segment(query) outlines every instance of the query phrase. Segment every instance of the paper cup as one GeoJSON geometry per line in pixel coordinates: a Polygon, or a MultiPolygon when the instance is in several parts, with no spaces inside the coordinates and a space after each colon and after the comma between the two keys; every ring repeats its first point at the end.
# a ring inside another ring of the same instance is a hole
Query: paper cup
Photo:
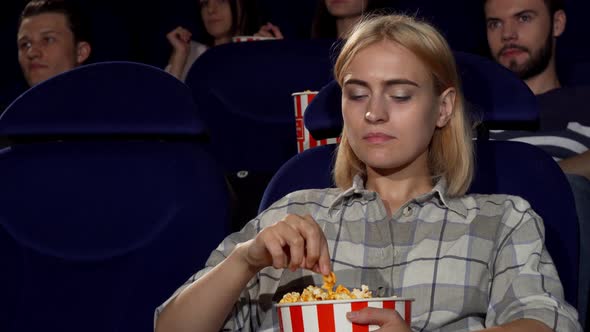
{"type": "Polygon", "coordinates": [[[353,299],[351,300],[332,300],[308,302],[277,304],[280,329],[281,332],[364,332],[373,331],[379,328],[379,326],[372,326],[352,324],[346,317],[347,312],[360,310],[367,307],[395,309],[409,326],[411,323],[411,312],[413,299],[393,297],[386,298],[353,299]]]}
{"type": "Polygon", "coordinates": [[[303,117],[306,109],[316,95],[317,95],[317,91],[304,91],[291,94],[294,98],[295,117],[296,123],[297,144],[298,154],[310,148],[330,144],[338,143],[341,139],[337,138],[331,138],[319,140],[315,140],[304,125],[303,117]]]}
{"type": "Polygon", "coordinates": [[[268,40],[272,40],[277,39],[272,37],[252,36],[235,36],[231,38],[233,42],[246,42],[257,41],[268,40]]]}

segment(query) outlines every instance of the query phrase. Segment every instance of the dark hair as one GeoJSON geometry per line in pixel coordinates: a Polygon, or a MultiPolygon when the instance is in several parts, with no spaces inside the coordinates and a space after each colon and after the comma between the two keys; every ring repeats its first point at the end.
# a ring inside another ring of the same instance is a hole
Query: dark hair
{"type": "Polygon", "coordinates": [[[18,24],[19,28],[24,19],[34,16],[47,13],[56,13],[63,14],[65,17],[69,28],[72,32],[74,37],[74,42],[77,43],[82,41],[91,43],[90,30],[86,23],[88,21],[78,6],[73,1],[59,0],[30,0],[21,13],[18,24]]]}
{"type": "MultiPolygon", "coordinates": [[[[553,17],[553,16],[557,11],[561,10],[565,10],[565,0],[543,0],[546,6],[549,11],[550,16],[553,17]]],[[[483,4],[485,5],[486,4],[488,0],[483,0],[483,4]]]]}
{"type": "MultiPolygon", "coordinates": [[[[254,0],[228,0],[229,2],[232,19],[232,25],[231,23],[230,33],[232,36],[241,35],[251,35],[257,32],[260,25],[256,16],[256,5],[254,0]]],[[[199,29],[204,32],[201,41],[208,46],[213,46],[214,40],[212,36],[207,32],[200,11],[199,13],[198,17],[199,29]]],[[[202,2],[199,0],[198,5],[200,10],[202,9],[202,2]]]]}
{"type": "MultiPolygon", "coordinates": [[[[317,39],[322,38],[338,38],[336,23],[336,17],[330,14],[326,5],[326,0],[318,0],[318,3],[312,25],[311,38],[317,39]]],[[[388,8],[390,1],[386,0],[364,0],[367,1],[367,6],[363,14],[367,14],[380,9],[388,8]]]]}
{"type": "Polygon", "coordinates": [[[553,16],[557,11],[561,10],[565,10],[565,0],[544,0],[544,1],[546,5],[549,10],[550,15],[553,16]]]}

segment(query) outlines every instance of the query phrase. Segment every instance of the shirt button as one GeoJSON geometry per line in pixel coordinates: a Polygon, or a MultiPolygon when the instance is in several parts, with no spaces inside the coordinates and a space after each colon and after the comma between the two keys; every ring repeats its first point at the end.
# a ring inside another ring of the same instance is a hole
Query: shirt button
{"type": "Polygon", "coordinates": [[[406,206],[402,211],[403,216],[407,217],[411,215],[412,211],[412,208],[410,206],[406,206]]]}

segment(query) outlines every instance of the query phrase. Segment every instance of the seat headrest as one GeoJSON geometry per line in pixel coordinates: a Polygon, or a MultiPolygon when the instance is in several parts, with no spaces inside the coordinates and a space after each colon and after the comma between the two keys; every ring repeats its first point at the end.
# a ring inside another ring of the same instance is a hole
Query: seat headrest
{"type": "MultiPolygon", "coordinates": [[[[539,120],[539,111],[536,97],[524,82],[507,69],[488,59],[476,55],[460,52],[454,52],[468,109],[485,124],[488,129],[506,129],[520,126],[527,127],[534,125],[539,120]]],[[[305,125],[315,139],[322,139],[339,136],[343,125],[341,113],[341,89],[337,82],[332,81],[322,88],[310,104],[304,115],[305,125]]]]}
{"type": "Polygon", "coordinates": [[[153,135],[202,135],[205,129],[199,117],[191,92],[184,84],[159,68],[134,62],[117,61],[98,63],[82,66],[58,75],[36,85],[17,98],[0,117],[0,135],[7,136],[46,135],[50,136],[71,135],[153,135]]]}

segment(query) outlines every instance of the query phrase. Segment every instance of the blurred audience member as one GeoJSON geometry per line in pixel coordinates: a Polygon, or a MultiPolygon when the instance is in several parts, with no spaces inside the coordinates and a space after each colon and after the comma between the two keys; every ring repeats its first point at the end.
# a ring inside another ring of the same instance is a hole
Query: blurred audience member
{"type": "Polygon", "coordinates": [[[283,38],[279,28],[270,23],[264,24],[257,32],[258,26],[255,4],[253,0],[200,0],[200,24],[207,33],[201,43],[191,40],[192,33],[184,27],[180,26],[169,32],[167,38],[173,48],[166,71],[184,82],[188,72],[194,61],[210,47],[232,42],[232,37],[239,35],[254,35],[268,37],[283,38]]]}
{"type": "Polygon", "coordinates": [[[71,2],[60,0],[34,0],[29,2],[21,13],[17,37],[18,53],[18,59],[24,76],[28,84],[32,86],[45,80],[83,64],[90,56],[91,50],[89,30],[85,25],[85,21],[78,8],[71,2]]]}
{"type": "Polygon", "coordinates": [[[351,29],[360,19],[363,14],[380,9],[387,8],[388,1],[382,0],[319,0],[312,26],[311,37],[315,39],[321,38],[330,39],[340,38],[346,35],[351,29]]]}
{"type": "Polygon", "coordinates": [[[492,55],[496,61],[517,74],[529,87],[538,98],[540,109],[540,122],[535,131],[500,131],[492,133],[491,137],[497,139],[517,140],[540,146],[553,156],[567,176],[575,196],[582,237],[581,246],[580,284],[579,297],[581,304],[579,308],[582,322],[586,312],[590,275],[590,262],[586,262],[590,254],[590,210],[590,151],[590,113],[588,109],[587,98],[590,94],[589,87],[562,87],[556,69],[556,45],[558,37],[565,31],[567,19],[564,0],[485,0],[488,44],[492,55]]]}

